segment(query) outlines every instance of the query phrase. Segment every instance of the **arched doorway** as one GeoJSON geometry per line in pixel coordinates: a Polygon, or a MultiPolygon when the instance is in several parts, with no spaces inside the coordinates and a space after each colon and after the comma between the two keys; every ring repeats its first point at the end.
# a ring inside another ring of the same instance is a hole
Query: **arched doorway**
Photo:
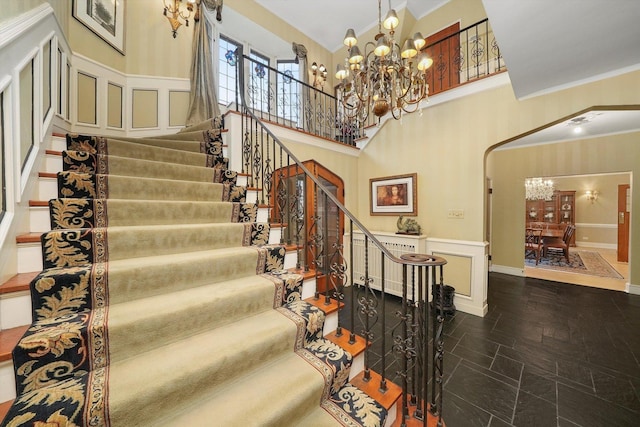
{"type": "MultiPolygon", "coordinates": [[[[340,247],[341,249],[344,232],[344,216],[335,203],[318,188],[311,178],[307,177],[298,166],[292,165],[275,171],[274,176],[279,177],[280,182],[279,187],[273,188],[271,200],[278,201],[278,193],[292,195],[289,199],[296,202],[275,203],[273,219],[284,223],[283,240],[288,247],[298,250],[298,267],[302,270],[315,270],[317,292],[325,292],[330,265],[337,262],[342,264],[340,247]],[[327,231],[318,235],[319,228],[327,231]],[[297,201],[306,200],[304,206],[297,201]]],[[[344,184],[341,178],[315,160],[301,162],[339,202],[344,204],[344,184]]]]}

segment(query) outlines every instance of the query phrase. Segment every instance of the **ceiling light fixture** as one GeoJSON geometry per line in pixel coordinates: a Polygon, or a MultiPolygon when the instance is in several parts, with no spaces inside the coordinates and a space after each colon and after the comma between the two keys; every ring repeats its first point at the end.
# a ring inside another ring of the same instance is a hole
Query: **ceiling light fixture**
{"type": "Polygon", "coordinates": [[[552,180],[545,180],[542,178],[529,178],[525,180],[525,196],[526,200],[552,200],[554,193],[554,188],[552,180]]]}
{"type": "Polygon", "coordinates": [[[185,26],[189,27],[189,19],[195,8],[195,12],[194,21],[199,21],[199,2],[196,0],[186,0],[186,6],[183,6],[182,0],[163,0],[164,8],[163,16],[166,16],[170,23],[172,30],[173,38],[176,38],[178,29],[182,24],[181,20],[185,22],[185,26]]]}
{"type": "Polygon", "coordinates": [[[344,113],[349,118],[357,118],[363,121],[372,113],[379,118],[390,112],[395,119],[400,119],[403,113],[411,113],[418,110],[420,102],[428,99],[427,69],[434,63],[421,49],[426,45],[424,37],[419,33],[406,40],[401,47],[394,39],[395,30],[400,23],[395,10],[390,8],[383,22],[381,12],[381,0],[378,0],[378,33],[375,37],[375,41],[365,43],[364,56],[361,52],[353,29],[348,29],[343,42],[349,51],[344,65],[337,66],[336,78],[340,80],[341,98],[344,113]],[[388,34],[383,33],[382,27],[388,30],[388,34]]]}

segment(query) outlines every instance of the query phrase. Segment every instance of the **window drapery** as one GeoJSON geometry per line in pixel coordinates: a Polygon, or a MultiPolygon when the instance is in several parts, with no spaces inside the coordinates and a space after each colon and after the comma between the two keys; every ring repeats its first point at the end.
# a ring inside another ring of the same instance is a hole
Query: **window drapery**
{"type": "MultiPolygon", "coordinates": [[[[212,118],[220,116],[220,111],[217,98],[214,80],[212,55],[209,42],[213,24],[208,19],[209,13],[201,9],[201,18],[195,22],[192,50],[192,61],[190,74],[191,86],[189,106],[186,123],[187,127],[200,123],[212,118]]],[[[200,5],[212,12],[216,10],[216,19],[221,22],[221,13],[223,5],[223,0],[201,0],[200,5]]]]}

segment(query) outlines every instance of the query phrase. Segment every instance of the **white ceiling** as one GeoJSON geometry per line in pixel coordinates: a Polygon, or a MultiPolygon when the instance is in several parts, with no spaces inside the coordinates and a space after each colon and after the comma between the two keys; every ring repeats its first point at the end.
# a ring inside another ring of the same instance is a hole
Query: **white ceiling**
{"type": "MultiPolygon", "coordinates": [[[[531,97],[635,70],[640,69],[640,0],[482,0],[483,4],[506,64],[515,96],[519,99],[531,97]]],[[[374,0],[254,0],[332,52],[342,48],[342,39],[347,28],[353,28],[358,35],[378,24],[378,3],[374,0]]],[[[575,117],[589,115],[590,123],[584,123],[582,135],[567,133],[569,126],[559,122],[502,147],[557,142],[599,135],[636,131],[640,129],[640,113],[636,111],[599,111],[590,113],[577,113],[575,117]]],[[[450,0],[382,0],[382,16],[391,7],[401,11],[405,7],[418,20],[450,0]]],[[[429,34],[428,29],[422,29],[423,34],[429,34]]]]}
{"type": "Polygon", "coordinates": [[[498,150],[517,148],[524,146],[554,143],[632,132],[640,131],[640,110],[618,110],[606,109],[604,110],[592,110],[581,113],[514,140],[498,148],[498,150]]]}
{"type": "MultiPolygon", "coordinates": [[[[374,0],[324,0],[320,1],[302,0],[254,0],[258,3],[332,52],[343,47],[342,41],[348,28],[353,28],[358,35],[377,25],[378,15],[378,2],[374,0]]],[[[450,0],[383,0],[381,4],[381,11],[383,19],[390,6],[398,11],[406,8],[417,19],[421,18],[450,0]]]]}
{"type": "Polygon", "coordinates": [[[549,92],[582,82],[593,80],[598,76],[606,76],[640,68],[640,0],[482,0],[483,4],[506,64],[516,97],[521,98],[549,92]]]}

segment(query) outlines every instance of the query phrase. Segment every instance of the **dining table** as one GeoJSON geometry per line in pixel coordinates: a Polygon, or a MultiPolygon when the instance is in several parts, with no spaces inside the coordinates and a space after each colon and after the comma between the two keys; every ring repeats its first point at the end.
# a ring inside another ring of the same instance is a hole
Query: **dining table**
{"type": "Polygon", "coordinates": [[[541,237],[542,237],[544,242],[545,237],[546,238],[562,238],[565,232],[565,230],[561,229],[550,229],[552,228],[544,229],[543,227],[541,237]]]}

